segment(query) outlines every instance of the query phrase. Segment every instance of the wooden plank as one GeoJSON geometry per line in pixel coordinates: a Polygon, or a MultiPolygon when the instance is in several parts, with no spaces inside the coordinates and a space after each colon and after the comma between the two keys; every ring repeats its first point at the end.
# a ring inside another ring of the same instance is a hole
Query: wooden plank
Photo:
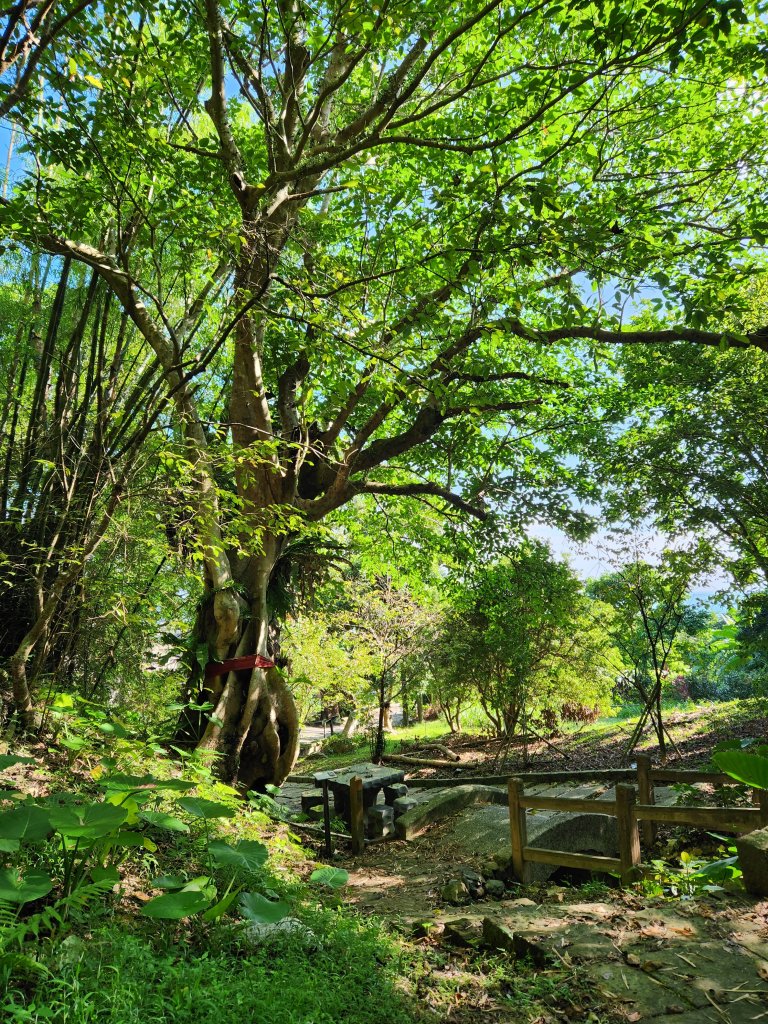
{"type": "Polygon", "coordinates": [[[731,824],[736,829],[752,829],[760,827],[760,808],[723,808],[698,805],[669,807],[665,806],[636,804],[633,809],[634,818],[639,821],[646,820],[677,824],[700,825],[711,828],[728,828],[731,824]]]}
{"type": "Polygon", "coordinates": [[[524,849],[527,843],[527,827],[525,810],[522,804],[523,784],[518,778],[509,778],[508,783],[508,793],[511,847],[513,871],[517,880],[524,883],[526,879],[524,849]]]}
{"type": "Polygon", "coordinates": [[[677,769],[650,768],[650,777],[653,782],[686,783],[709,783],[717,785],[725,783],[735,784],[735,780],[731,777],[722,773],[677,769]]]}
{"type": "Polygon", "coordinates": [[[523,852],[525,862],[551,864],[566,867],[580,868],[586,870],[608,872],[618,872],[621,868],[621,861],[617,858],[594,855],[580,854],[535,847],[524,847],[523,852]]]}
{"type": "MultiPolygon", "coordinates": [[[[617,769],[561,771],[519,773],[489,776],[479,776],[463,775],[459,777],[443,778],[407,778],[406,780],[410,788],[447,788],[469,784],[496,786],[507,786],[510,777],[518,778],[525,784],[582,782],[601,781],[614,782],[635,779],[636,773],[634,769],[617,769]]],[[[464,769],[465,765],[455,767],[464,769]]],[[[451,765],[442,765],[450,769],[451,765]]]]}
{"type": "Polygon", "coordinates": [[[323,823],[324,821],[324,850],[326,859],[329,861],[332,855],[331,830],[331,820],[329,800],[329,786],[327,780],[322,783],[323,823]]]}
{"type": "MultiPolygon", "coordinates": [[[[639,802],[646,805],[655,804],[655,798],[652,774],[652,762],[650,756],[646,755],[636,755],[638,791],[639,802]]],[[[649,820],[643,820],[641,827],[641,834],[644,845],[649,848],[654,844],[656,835],[655,824],[649,820]]]]}
{"type": "Polygon", "coordinates": [[[630,884],[639,877],[641,860],[640,841],[638,823],[633,811],[637,796],[637,792],[634,786],[625,783],[621,783],[616,785],[616,800],[617,808],[616,813],[618,833],[619,857],[621,864],[621,880],[623,885],[630,884]]]}
{"type": "Polygon", "coordinates": [[[768,791],[754,789],[753,793],[759,813],[759,819],[760,827],[764,827],[768,826],[768,791]]]}
{"type": "Polygon", "coordinates": [[[354,776],[349,782],[350,829],[352,842],[352,851],[353,855],[363,854],[365,845],[364,826],[363,785],[361,776],[354,776]]]}
{"type": "Polygon", "coordinates": [[[528,809],[561,811],[573,813],[587,813],[604,814],[614,816],[616,812],[616,802],[609,800],[599,800],[595,798],[587,798],[551,797],[535,795],[521,797],[521,806],[528,809]]]}

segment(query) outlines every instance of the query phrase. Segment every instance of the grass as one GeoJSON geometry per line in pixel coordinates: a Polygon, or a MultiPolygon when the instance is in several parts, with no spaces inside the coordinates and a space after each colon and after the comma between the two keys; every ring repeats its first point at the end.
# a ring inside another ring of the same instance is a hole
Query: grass
{"type": "Polygon", "coordinates": [[[87,942],[70,940],[63,946],[49,944],[41,959],[49,974],[36,982],[28,977],[9,986],[2,1008],[6,1024],[166,1024],[336,1024],[344,1020],[360,1024],[411,1024],[416,1020],[397,978],[404,972],[402,948],[376,924],[360,921],[348,914],[329,910],[314,910],[305,915],[306,935],[286,935],[263,945],[249,945],[235,927],[223,926],[196,931],[167,925],[147,931],[114,920],[91,931],[87,942]]]}

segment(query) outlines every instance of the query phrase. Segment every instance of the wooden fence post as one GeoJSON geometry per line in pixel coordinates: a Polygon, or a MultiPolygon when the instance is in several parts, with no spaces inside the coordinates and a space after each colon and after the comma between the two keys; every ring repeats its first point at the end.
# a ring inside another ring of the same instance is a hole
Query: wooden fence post
{"type": "Polygon", "coordinates": [[[524,850],[527,844],[527,834],[526,811],[521,805],[524,785],[521,780],[511,777],[508,781],[508,794],[510,825],[510,834],[513,872],[518,881],[524,883],[528,877],[525,867],[524,850]]]}
{"type": "Polygon", "coordinates": [[[326,860],[330,859],[332,855],[331,824],[329,798],[329,784],[327,779],[322,782],[323,821],[324,835],[324,851],[326,860]]]}
{"type": "Polygon", "coordinates": [[[352,854],[357,855],[363,853],[365,844],[364,835],[363,783],[361,776],[355,776],[350,780],[349,789],[350,823],[352,854]]]}
{"type": "Polygon", "coordinates": [[[759,820],[760,824],[759,827],[763,828],[768,826],[768,790],[753,790],[753,796],[760,812],[759,820]]]}
{"type": "MultiPolygon", "coordinates": [[[[650,774],[652,762],[648,755],[636,755],[639,803],[644,804],[655,804],[655,797],[653,784],[650,774]]],[[[641,824],[641,831],[643,842],[647,847],[651,847],[655,842],[656,832],[656,826],[654,822],[645,819],[641,824]]]]}
{"type": "Polygon", "coordinates": [[[619,851],[619,856],[621,864],[621,885],[626,885],[636,880],[640,874],[641,855],[638,823],[634,814],[634,805],[636,801],[636,791],[634,786],[627,784],[616,784],[616,809],[619,851]]]}

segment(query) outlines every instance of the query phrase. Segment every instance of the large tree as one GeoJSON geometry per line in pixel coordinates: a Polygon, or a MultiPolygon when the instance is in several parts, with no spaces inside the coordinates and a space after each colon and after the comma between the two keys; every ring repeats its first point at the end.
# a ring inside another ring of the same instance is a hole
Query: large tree
{"type": "MultiPolygon", "coordinates": [[[[745,269],[744,241],[764,220],[756,179],[767,146],[748,87],[761,74],[759,17],[749,22],[738,0],[582,4],[540,0],[528,4],[381,0],[367,10],[283,0],[252,8],[231,0],[93,8],[89,35],[64,32],[46,53],[46,109],[22,96],[16,114],[37,157],[26,181],[3,206],[9,235],[88,266],[105,281],[157,358],[183,437],[205,593],[197,629],[215,661],[269,652],[269,584],[289,533],[323,518],[359,495],[431,498],[481,519],[503,502],[520,503],[526,481],[552,480],[559,453],[553,432],[582,416],[580,391],[603,347],[616,343],[684,340],[718,346],[717,292],[700,284],[717,273],[721,291],[745,269]],[[675,297],[680,321],[664,330],[624,330],[618,297],[648,280],[675,297]],[[227,448],[224,478],[211,444],[227,448]]],[[[216,710],[188,740],[224,754],[225,772],[245,786],[284,778],[295,756],[296,718],[290,694],[276,671],[256,666],[209,678],[204,693],[216,710]]],[[[566,468],[548,509],[568,520],[568,491],[579,478],[566,468]]],[[[759,331],[731,343],[768,347],[759,331]]]]}

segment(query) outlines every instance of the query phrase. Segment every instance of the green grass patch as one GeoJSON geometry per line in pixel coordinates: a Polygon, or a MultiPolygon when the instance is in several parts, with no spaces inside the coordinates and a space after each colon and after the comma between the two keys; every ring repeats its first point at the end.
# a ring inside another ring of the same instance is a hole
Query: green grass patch
{"type": "Polygon", "coordinates": [[[85,941],[75,938],[47,947],[40,959],[49,974],[18,976],[9,986],[1,1005],[4,1023],[17,1024],[46,1021],[55,1024],[230,1024],[336,1024],[342,1020],[361,1024],[412,1024],[416,1019],[397,975],[405,972],[402,949],[379,925],[363,922],[341,911],[319,910],[303,915],[306,932],[276,936],[263,944],[254,944],[233,926],[221,926],[204,932],[164,925],[151,933],[113,923],[94,930],[85,941]]]}

